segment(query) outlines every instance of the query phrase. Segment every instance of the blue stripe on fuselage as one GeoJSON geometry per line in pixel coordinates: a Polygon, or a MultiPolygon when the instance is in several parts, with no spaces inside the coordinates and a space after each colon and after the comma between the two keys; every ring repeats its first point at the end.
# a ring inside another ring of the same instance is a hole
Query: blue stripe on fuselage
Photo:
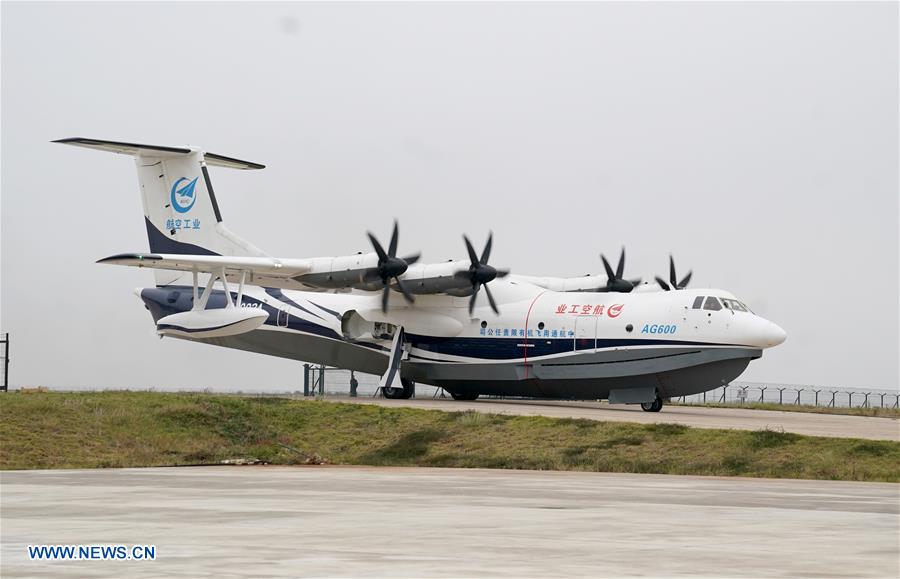
{"type": "MultiPolygon", "coordinates": [[[[587,350],[634,346],[727,346],[742,347],[734,344],[717,344],[689,341],[646,339],[594,339],[515,337],[438,337],[407,333],[406,337],[411,347],[435,354],[487,360],[517,360],[525,357],[526,343],[528,358],[587,350]]],[[[156,321],[168,315],[191,310],[193,305],[192,286],[167,286],[144,289],[140,295],[156,321]]],[[[265,324],[338,340],[349,341],[332,329],[293,315],[288,316],[288,326],[278,326],[278,308],[244,294],[243,303],[257,305],[269,314],[265,324]]],[[[213,290],[206,308],[213,309],[225,308],[225,293],[221,290],[213,290]]],[[[351,342],[361,346],[387,351],[383,346],[364,342],[351,342]]],[[[296,303],[290,301],[291,306],[299,307],[296,303]]],[[[269,294],[277,298],[279,292],[269,294]]],[[[236,291],[231,294],[236,299],[236,291]]]]}
{"type": "Polygon", "coordinates": [[[437,354],[494,360],[519,359],[524,357],[526,348],[528,358],[586,350],[615,348],[616,347],[664,345],[669,346],[734,346],[730,344],[712,344],[700,342],[651,339],[597,339],[595,344],[595,339],[553,338],[530,338],[518,337],[514,338],[478,337],[460,338],[434,337],[411,334],[407,334],[408,339],[414,348],[437,354]]]}

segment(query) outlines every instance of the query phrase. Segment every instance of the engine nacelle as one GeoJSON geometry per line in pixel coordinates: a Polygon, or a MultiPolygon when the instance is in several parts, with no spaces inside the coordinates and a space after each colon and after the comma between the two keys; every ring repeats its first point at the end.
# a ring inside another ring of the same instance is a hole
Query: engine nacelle
{"type": "Polygon", "coordinates": [[[310,259],[310,267],[308,271],[292,278],[294,280],[314,288],[339,289],[355,287],[361,289],[375,289],[380,286],[369,288],[364,279],[366,271],[376,267],[378,263],[378,256],[373,253],[336,257],[310,259]]]}
{"type": "Polygon", "coordinates": [[[457,272],[468,270],[470,265],[469,261],[457,261],[451,260],[446,262],[431,264],[418,264],[410,266],[403,278],[404,283],[410,292],[414,294],[428,294],[445,293],[458,296],[471,295],[471,283],[468,279],[456,277],[457,272]]]}
{"type": "Polygon", "coordinates": [[[249,332],[263,325],[269,314],[264,310],[253,308],[230,307],[222,308],[182,312],[163,317],[157,321],[157,332],[161,335],[170,335],[191,338],[208,338],[229,336],[249,332]]]}

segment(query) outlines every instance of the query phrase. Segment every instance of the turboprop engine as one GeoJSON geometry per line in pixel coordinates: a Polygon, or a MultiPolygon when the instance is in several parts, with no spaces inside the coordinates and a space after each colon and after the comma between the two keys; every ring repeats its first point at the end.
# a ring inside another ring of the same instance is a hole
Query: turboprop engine
{"type": "Polygon", "coordinates": [[[163,317],[157,321],[157,333],[161,335],[169,335],[193,338],[208,338],[229,336],[248,332],[258,328],[268,319],[268,313],[264,310],[258,308],[238,307],[220,308],[182,312],[163,317]]]}

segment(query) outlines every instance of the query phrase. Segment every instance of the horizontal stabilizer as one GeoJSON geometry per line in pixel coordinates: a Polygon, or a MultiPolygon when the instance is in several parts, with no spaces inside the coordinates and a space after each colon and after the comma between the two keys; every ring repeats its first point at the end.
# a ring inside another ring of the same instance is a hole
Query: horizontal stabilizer
{"type": "MultiPolygon", "coordinates": [[[[74,137],[51,141],[55,143],[65,144],[133,156],[164,157],[175,157],[190,154],[196,150],[188,147],[174,147],[142,144],[100,140],[78,137],[74,137]]],[[[237,169],[264,169],[264,165],[212,153],[204,152],[204,158],[207,165],[237,169]]]]}

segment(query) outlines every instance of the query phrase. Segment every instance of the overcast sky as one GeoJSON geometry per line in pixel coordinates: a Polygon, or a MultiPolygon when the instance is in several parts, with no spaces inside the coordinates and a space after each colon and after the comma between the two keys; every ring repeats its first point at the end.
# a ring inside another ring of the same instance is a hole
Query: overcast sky
{"type": "Polygon", "coordinates": [[[386,239],[394,216],[401,222],[400,251],[436,261],[465,254],[460,237],[465,231],[480,245],[490,228],[496,234],[492,264],[525,274],[570,276],[603,270],[597,255],[628,247],[627,276],[666,274],[668,252],[674,252],[680,271],[694,270],[693,287],[726,288],[787,330],[788,341],[752,364],[740,380],[894,389],[898,381],[898,3],[532,4],[22,4],[2,2],[2,329],[13,334],[11,382],[23,385],[273,389],[301,384],[299,363],[155,336],[153,322],[132,289],[153,284],[151,272],[93,264],[100,256],[148,249],[133,161],[127,157],[52,145],[50,139],[78,136],[166,145],[195,144],[214,152],[267,164],[265,171],[211,170],[227,226],[277,257],[303,257],[367,252],[366,229],[386,239]]]}

